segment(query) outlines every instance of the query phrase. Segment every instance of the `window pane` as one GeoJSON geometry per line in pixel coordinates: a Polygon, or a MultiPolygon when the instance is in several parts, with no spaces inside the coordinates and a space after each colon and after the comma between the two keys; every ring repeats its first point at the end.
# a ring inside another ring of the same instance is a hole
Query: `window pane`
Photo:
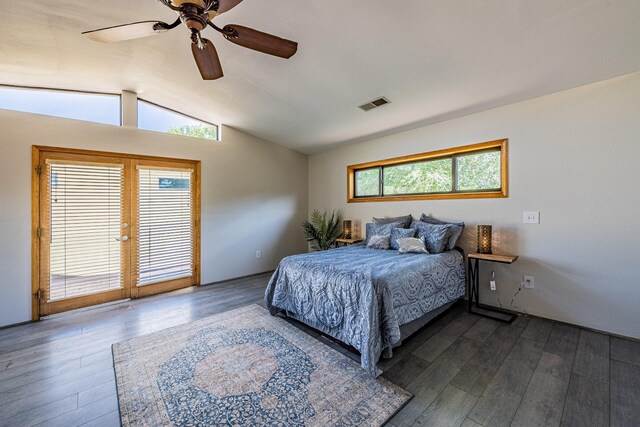
{"type": "Polygon", "coordinates": [[[501,155],[500,151],[489,152],[457,157],[458,191],[482,190],[497,189],[501,189],[501,155]]]}
{"type": "Polygon", "coordinates": [[[122,287],[121,266],[122,262],[121,243],[117,240],[121,235],[121,224],[124,171],[120,165],[89,165],[60,163],[56,162],[47,164],[50,232],[49,255],[49,285],[47,301],[55,301],[118,289],[122,287]]]}
{"type": "Polygon", "coordinates": [[[5,109],[66,118],[120,126],[120,95],[111,95],[40,89],[4,87],[0,87],[0,108],[5,109]]]}
{"type": "Polygon", "coordinates": [[[138,128],[148,130],[213,140],[218,140],[218,126],[192,118],[147,102],[140,100],[138,102],[138,128]]]}
{"type": "Polygon", "coordinates": [[[192,276],[193,270],[192,171],[147,169],[141,166],[138,170],[138,278],[137,285],[142,286],[192,276]]]}
{"type": "Polygon", "coordinates": [[[374,196],[379,196],[380,168],[375,168],[373,169],[361,170],[355,172],[355,197],[374,196]]]}
{"type": "Polygon", "coordinates": [[[384,168],[384,195],[428,193],[451,192],[452,188],[452,158],[444,159],[393,166],[388,166],[384,168]]]}

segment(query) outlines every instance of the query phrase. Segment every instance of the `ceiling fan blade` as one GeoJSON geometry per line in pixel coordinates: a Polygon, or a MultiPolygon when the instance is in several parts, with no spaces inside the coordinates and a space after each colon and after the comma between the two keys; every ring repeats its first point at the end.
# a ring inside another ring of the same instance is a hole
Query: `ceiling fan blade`
{"type": "Polygon", "coordinates": [[[202,39],[203,48],[198,47],[198,43],[192,43],[191,47],[193,55],[201,75],[204,80],[214,80],[223,77],[223,72],[217,52],[212,42],[207,39],[202,39]]]}
{"type": "Polygon", "coordinates": [[[169,27],[169,24],[159,21],[144,21],[134,23],[109,27],[101,29],[84,32],[82,34],[92,40],[106,43],[122,41],[152,36],[169,30],[158,26],[169,27]]]}
{"type": "Polygon", "coordinates": [[[298,43],[243,26],[233,24],[231,25],[226,25],[222,30],[223,35],[230,41],[238,45],[264,53],[288,59],[297,52],[298,43]]]}
{"type": "Polygon", "coordinates": [[[208,13],[209,19],[213,19],[217,16],[230,10],[234,8],[244,0],[218,0],[217,9],[212,8],[206,12],[208,13]]]}
{"type": "Polygon", "coordinates": [[[219,15],[220,14],[224,13],[232,9],[242,2],[244,0],[218,0],[218,7],[216,11],[219,15]]]}

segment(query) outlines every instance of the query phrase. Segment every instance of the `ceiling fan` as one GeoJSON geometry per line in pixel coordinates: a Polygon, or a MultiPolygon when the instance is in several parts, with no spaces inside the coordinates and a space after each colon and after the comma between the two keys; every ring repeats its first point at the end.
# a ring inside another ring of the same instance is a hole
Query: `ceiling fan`
{"type": "Polygon", "coordinates": [[[199,34],[209,26],[222,34],[226,39],[235,44],[264,53],[287,59],[296,54],[298,43],[243,26],[232,24],[219,28],[212,21],[215,17],[232,9],[244,0],[158,0],[163,4],[179,14],[175,22],[170,24],[160,21],[145,21],[99,29],[81,33],[93,40],[103,42],[115,42],[145,37],[169,31],[183,23],[191,30],[191,48],[195,61],[204,80],[213,80],[223,77],[223,72],[217,52],[212,42],[199,34]]]}

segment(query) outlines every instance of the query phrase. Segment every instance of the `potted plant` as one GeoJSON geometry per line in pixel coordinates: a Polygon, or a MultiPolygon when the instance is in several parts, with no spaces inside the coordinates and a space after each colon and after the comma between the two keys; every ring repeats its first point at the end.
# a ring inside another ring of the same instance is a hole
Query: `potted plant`
{"type": "Polygon", "coordinates": [[[316,250],[325,250],[329,249],[335,244],[335,240],[341,236],[342,232],[340,227],[341,221],[341,214],[338,212],[332,212],[329,218],[326,211],[322,213],[318,210],[314,210],[311,215],[311,221],[304,221],[302,224],[307,240],[311,243],[312,248],[316,250]]]}

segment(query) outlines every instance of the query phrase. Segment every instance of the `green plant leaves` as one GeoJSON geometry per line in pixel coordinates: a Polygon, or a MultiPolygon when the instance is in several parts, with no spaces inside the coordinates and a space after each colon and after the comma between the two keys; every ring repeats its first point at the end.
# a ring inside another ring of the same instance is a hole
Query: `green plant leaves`
{"type": "Polygon", "coordinates": [[[335,241],[342,233],[341,225],[342,219],[340,212],[332,212],[329,218],[326,211],[322,212],[315,210],[311,214],[310,221],[303,221],[302,226],[308,241],[311,242],[312,249],[319,250],[326,250],[335,244],[335,241]]]}

